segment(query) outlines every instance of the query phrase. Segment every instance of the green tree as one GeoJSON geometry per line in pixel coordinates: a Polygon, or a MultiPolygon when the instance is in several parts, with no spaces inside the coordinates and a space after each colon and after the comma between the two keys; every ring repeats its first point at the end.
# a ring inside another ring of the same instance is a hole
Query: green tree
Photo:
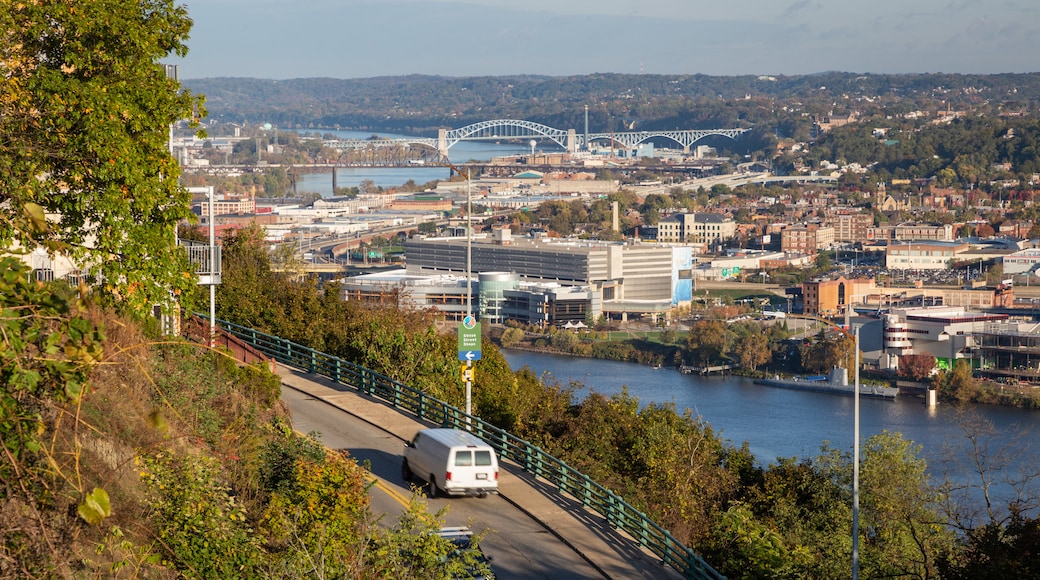
{"type": "Polygon", "coordinates": [[[704,366],[719,359],[725,351],[729,340],[727,329],[722,320],[701,320],[694,323],[687,335],[686,342],[686,348],[692,358],[704,366]]]}
{"type": "Polygon", "coordinates": [[[860,486],[862,497],[860,526],[863,548],[862,569],[864,577],[934,577],[939,556],[948,552],[953,546],[954,535],[943,523],[939,490],[930,483],[925,460],[919,457],[920,446],[902,438],[901,434],[885,431],[868,439],[863,447],[860,486]]]}
{"type": "Polygon", "coordinates": [[[979,389],[978,381],[974,378],[970,364],[965,359],[958,359],[951,370],[941,374],[936,380],[939,390],[944,396],[966,402],[972,400],[978,395],[979,389]]]}
{"type": "Polygon", "coordinates": [[[0,123],[0,187],[5,201],[0,206],[0,246],[9,247],[13,242],[29,248],[42,245],[52,253],[65,253],[104,287],[106,293],[141,313],[156,304],[170,305],[170,292],[181,293],[195,285],[184,252],[174,245],[176,223],[190,217],[190,194],[178,184],[179,166],[167,150],[170,125],[203,114],[200,100],[167,76],[158,60],[173,55],[184,56],[191,22],[184,7],[165,0],[130,2],[103,0],[85,3],[3,1],[0,5],[0,29],[5,33],[0,49],[0,123]]]}
{"type": "Polygon", "coordinates": [[[525,337],[525,332],[520,328],[511,327],[504,330],[500,340],[502,346],[507,348],[515,345],[521,341],[525,337]]]}
{"type": "Polygon", "coordinates": [[[801,358],[803,368],[810,372],[826,372],[835,367],[846,368],[851,373],[855,365],[855,340],[843,334],[829,339],[821,337],[808,346],[801,347],[801,358]]]}
{"type": "Polygon", "coordinates": [[[567,330],[560,330],[555,332],[551,336],[550,341],[553,347],[563,352],[571,352],[574,347],[580,343],[580,339],[573,331],[567,330]]]}
{"type": "Polygon", "coordinates": [[[971,580],[979,578],[1040,578],[1040,561],[1035,556],[1040,548],[1040,520],[1026,517],[1016,510],[1006,525],[990,523],[970,531],[964,543],[964,551],[954,551],[944,556],[937,565],[942,577],[952,580],[971,580]]]}
{"type": "Polygon", "coordinates": [[[754,371],[760,366],[770,361],[772,355],[769,338],[763,332],[746,334],[738,338],[734,346],[734,352],[743,367],[748,368],[754,371]]]}

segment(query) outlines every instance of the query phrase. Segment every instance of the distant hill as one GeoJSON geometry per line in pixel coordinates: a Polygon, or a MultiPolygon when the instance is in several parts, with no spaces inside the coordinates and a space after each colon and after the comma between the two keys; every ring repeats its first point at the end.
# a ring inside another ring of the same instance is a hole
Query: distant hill
{"type": "Polygon", "coordinates": [[[982,75],[926,74],[883,75],[830,72],[811,75],[787,76],[751,76],[596,74],[564,77],[527,76],[444,77],[418,75],[356,79],[309,78],[278,81],[250,78],[211,78],[183,80],[184,87],[206,96],[210,120],[258,125],[267,122],[286,129],[339,128],[431,135],[440,127],[456,127],[493,118],[522,118],[554,126],[583,127],[585,106],[589,106],[590,128],[604,131],[608,126],[644,128],[699,128],[777,123],[784,115],[831,114],[845,110],[889,107],[901,110],[992,107],[1035,113],[1040,99],[1040,73],[982,75]]]}

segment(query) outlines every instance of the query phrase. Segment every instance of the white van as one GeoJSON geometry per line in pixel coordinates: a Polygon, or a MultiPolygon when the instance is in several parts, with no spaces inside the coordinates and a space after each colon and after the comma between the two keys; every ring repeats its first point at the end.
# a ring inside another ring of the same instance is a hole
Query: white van
{"type": "Polygon", "coordinates": [[[454,429],[440,428],[419,431],[412,440],[405,445],[401,476],[408,482],[414,476],[429,483],[429,497],[434,498],[440,493],[450,496],[485,496],[492,493],[498,494],[498,461],[493,448],[469,432],[454,429]]]}

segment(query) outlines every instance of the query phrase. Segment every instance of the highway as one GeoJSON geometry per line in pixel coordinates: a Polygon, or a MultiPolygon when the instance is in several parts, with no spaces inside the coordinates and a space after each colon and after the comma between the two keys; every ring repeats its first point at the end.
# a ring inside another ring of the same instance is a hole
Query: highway
{"type": "MultiPolygon", "coordinates": [[[[607,577],[532,518],[499,495],[482,498],[464,498],[425,500],[431,513],[447,507],[446,525],[468,525],[476,532],[487,530],[488,534],[481,545],[486,554],[492,557],[491,565],[499,579],[600,579],[607,577]]],[[[370,491],[373,514],[384,514],[380,523],[388,527],[394,525],[412,491],[405,485],[400,475],[401,455],[404,442],[387,431],[358,419],[326,402],[283,385],[282,398],[291,411],[294,429],[304,433],[318,432],[323,443],[331,448],[345,450],[361,464],[370,463],[372,474],[380,480],[370,491]]]]}

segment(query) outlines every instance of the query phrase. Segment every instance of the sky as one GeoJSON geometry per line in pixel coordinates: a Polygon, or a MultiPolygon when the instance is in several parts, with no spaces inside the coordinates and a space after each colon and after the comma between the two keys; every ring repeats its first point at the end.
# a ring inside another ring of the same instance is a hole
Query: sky
{"type": "Polygon", "coordinates": [[[282,79],[321,77],[344,79],[417,74],[457,77],[525,74],[559,76],[601,73],[743,75],[795,75],[834,71],[865,73],[991,73],[1040,71],[1040,35],[1034,31],[1040,16],[1040,3],[1035,0],[712,0],[451,0],[180,0],[194,20],[187,58],[167,60],[179,65],[180,78],[239,77],[282,79]]]}

